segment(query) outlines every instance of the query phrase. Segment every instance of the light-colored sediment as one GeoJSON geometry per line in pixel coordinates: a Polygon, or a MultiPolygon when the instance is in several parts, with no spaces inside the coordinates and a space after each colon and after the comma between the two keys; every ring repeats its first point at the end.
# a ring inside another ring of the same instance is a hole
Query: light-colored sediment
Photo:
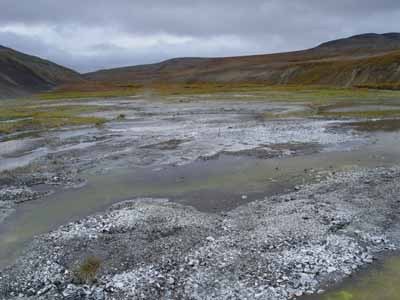
{"type": "Polygon", "coordinates": [[[375,255],[383,251],[397,249],[400,244],[399,234],[400,168],[357,169],[335,175],[320,183],[298,187],[293,193],[259,200],[226,213],[218,214],[201,213],[192,208],[169,202],[164,199],[136,199],[115,205],[105,212],[65,226],[36,239],[16,264],[0,273],[0,296],[4,299],[89,299],[289,299],[303,294],[319,292],[326,285],[351,274],[362,266],[371,263],[375,255]],[[74,270],[87,256],[97,256],[103,261],[95,283],[86,285],[78,284],[74,278],[74,270]]]}

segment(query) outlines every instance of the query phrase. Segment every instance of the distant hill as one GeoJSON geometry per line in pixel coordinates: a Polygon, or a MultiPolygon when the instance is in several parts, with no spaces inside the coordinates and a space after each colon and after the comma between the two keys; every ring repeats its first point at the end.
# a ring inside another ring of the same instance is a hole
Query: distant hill
{"type": "Polygon", "coordinates": [[[314,48],[301,51],[262,55],[216,58],[177,58],[158,63],[96,71],[82,75],[72,70],[34,56],[27,55],[5,47],[0,46],[0,98],[9,97],[16,97],[48,90],[60,85],[67,86],[67,89],[93,90],[112,88],[114,84],[121,85],[164,83],[237,82],[251,82],[271,85],[282,84],[290,84],[309,85],[314,84],[346,87],[353,86],[365,86],[381,88],[400,88],[400,33],[392,33],[380,34],[369,33],[327,42],[314,48]]]}
{"type": "Polygon", "coordinates": [[[400,80],[400,33],[375,34],[371,33],[328,42],[307,50],[274,54],[219,58],[177,58],[154,64],[135,66],[104,70],[90,73],[84,75],[87,79],[99,81],[123,83],[185,82],[263,82],[267,84],[323,84],[339,86],[348,86],[369,84],[392,83],[398,84],[400,80]]]}
{"type": "Polygon", "coordinates": [[[358,53],[366,52],[369,53],[392,50],[398,50],[400,47],[400,33],[388,33],[382,34],[368,33],[366,34],[356,35],[349,38],[340,39],[331,41],[324,43],[316,48],[320,50],[341,51],[350,51],[358,53]]]}
{"type": "Polygon", "coordinates": [[[0,98],[22,96],[36,92],[48,90],[62,83],[78,81],[83,79],[79,73],[46,60],[25,54],[6,47],[0,46],[0,98]]]}

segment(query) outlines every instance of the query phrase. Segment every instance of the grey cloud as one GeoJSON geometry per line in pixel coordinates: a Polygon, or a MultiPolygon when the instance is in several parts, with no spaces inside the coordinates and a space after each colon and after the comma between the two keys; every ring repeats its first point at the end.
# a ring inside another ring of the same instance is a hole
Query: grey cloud
{"type": "Polygon", "coordinates": [[[52,59],[80,70],[90,70],[102,67],[111,67],[135,63],[146,63],[170,57],[183,56],[215,56],[247,54],[292,50],[310,47],[327,40],[365,32],[381,32],[398,31],[400,14],[400,2],[392,0],[338,0],[334,1],[308,0],[254,0],[250,1],[236,0],[192,0],[152,0],[148,1],[124,0],[115,1],[103,0],[73,0],[65,1],[43,0],[0,0],[0,27],[21,24],[29,26],[47,26],[53,28],[61,39],[68,39],[72,27],[76,36],[84,36],[86,42],[91,42],[87,50],[97,49],[93,57],[61,44],[53,44],[42,41],[36,37],[0,34],[0,43],[52,59]],[[180,47],[161,42],[157,46],[146,49],[116,45],[109,41],[111,32],[119,33],[129,36],[150,36],[160,34],[193,38],[193,42],[180,47]],[[240,46],[227,44],[204,47],[199,43],[218,38],[232,37],[241,41],[240,46]],[[85,33],[92,29],[105,32],[104,36],[91,38],[85,33]]]}

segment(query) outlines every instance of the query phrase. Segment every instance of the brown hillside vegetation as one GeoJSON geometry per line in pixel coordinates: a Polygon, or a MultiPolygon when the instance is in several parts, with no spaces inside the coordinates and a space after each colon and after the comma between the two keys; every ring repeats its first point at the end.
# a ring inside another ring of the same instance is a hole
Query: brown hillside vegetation
{"type": "Polygon", "coordinates": [[[284,84],[310,84],[342,86],[372,85],[370,86],[385,84],[389,86],[397,85],[400,81],[400,34],[396,33],[386,34],[366,34],[329,42],[308,50],[275,54],[220,58],[181,58],[168,60],[157,64],[144,65],[105,70],[85,74],[86,79],[108,82],[121,83],[146,83],[173,82],[177,83],[212,82],[262,82],[269,85],[284,84]]]}

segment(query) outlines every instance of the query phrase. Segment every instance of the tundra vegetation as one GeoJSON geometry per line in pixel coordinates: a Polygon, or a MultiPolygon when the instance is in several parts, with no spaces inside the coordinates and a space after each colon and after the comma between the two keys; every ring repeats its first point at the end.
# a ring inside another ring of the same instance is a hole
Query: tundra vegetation
{"type": "MultiPolygon", "coordinates": [[[[65,86],[47,93],[41,93],[29,98],[13,100],[1,100],[0,105],[0,134],[5,134],[24,131],[46,130],[68,126],[93,125],[99,126],[106,122],[105,118],[91,116],[87,114],[113,109],[109,107],[89,105],[85,101],[98,98],[116,98],[130,96],[161,101],[181,101],[187,99],[195,101],[197,99],[223,101],[227,100],[252,101],[288,102],[305,104],[309,110],[284,114],[277,114],[265,113],[265,118],[310,117],[337,118],[391,118],[400,116],[400,109],[384,109],[385,105],[398,106],[397,100],[400,96],[400,91],[362,88],[339,88],[323,86],[304,86],[296,85],[268,86],[261,83],[244,83],[240,84],[226,83],[195,83],[191,84],[155,84],[150,86],[140,85],[108,85],[98,84],[81,86],[77,85],[65,86]],[[363,109],[364,105],[373,106],[383,106],[383,109],[363,109]],[[355,107],[347,112],[346,108],[355,107]]],[[[122,113],[117,119],[125,119],[122,113]]]]}

